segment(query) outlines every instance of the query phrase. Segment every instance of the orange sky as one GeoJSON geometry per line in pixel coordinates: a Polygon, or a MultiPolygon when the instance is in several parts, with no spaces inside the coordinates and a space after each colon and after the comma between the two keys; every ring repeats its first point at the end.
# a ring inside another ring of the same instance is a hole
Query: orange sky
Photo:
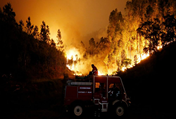
{"type": "MultiPolygon", "coordinates": [[[[41,24],[43,20],[44,20],[49,27],[51,35],[50,33],[51,38],[57,39],[56,38],[56,34],[58,29],[61,29],[62,37],[62,38],[65,43],[70,41],[70,43],[73,43],[73,41],[81,41],[83,36],[86,36],[102,29],[106,28],[108,24],[108,19],[111,11],[115,9],[116,8],[123,13],[124,13],[124,8],[127,0],[0,0],[0,5],[1,9],[8,2],[10,2],[12,6],[13,10],[16,14],[16,20],[19,21],[19,20],[23,20],[24,24],[28,17],[30,16],[32,24],[37,25],[39,28],[41,24]]],[[[104,33],[100,36],[105,35],[104,33]]]]}

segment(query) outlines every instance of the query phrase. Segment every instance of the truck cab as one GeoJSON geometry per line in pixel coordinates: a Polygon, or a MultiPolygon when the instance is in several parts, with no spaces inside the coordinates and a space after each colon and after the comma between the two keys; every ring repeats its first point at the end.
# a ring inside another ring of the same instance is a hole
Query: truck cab
{"type": "Polygon", "coordinates": [[[124,116],[126,110],[130,104],[130,100],[127,95],[126,92],[124,85],[121,78],[118,76],[93,76],[91,82],[78,82],[70,81],[65,87],[65,92],[64,105],[68,107],[71,114],[77,117],[79,117],[83,115],[86,110],[84,110],[88,107],[91,107],[94,112],[94,113],[98,114],[102,112],[109,112],[115,116],[120,117],[124,116]]]}

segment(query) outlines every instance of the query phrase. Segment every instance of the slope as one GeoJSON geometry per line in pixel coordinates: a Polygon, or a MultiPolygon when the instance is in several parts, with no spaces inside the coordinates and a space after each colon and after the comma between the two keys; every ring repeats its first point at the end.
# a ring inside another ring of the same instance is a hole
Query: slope
{"type": "Polygon", "coordinates": [[[121,76],[121,78],[122,78],[126,88],[127,92],[131,97],[132,105],[129,114],[128,118],[144,118],[148,119],[150,118],[152,119],[157,118],[161,119],[172,118],[176,119],[176,42],[174,42],[164,47],[162,50],[154,54],[150,57],[145,60],[141,61],[141,63],[137,65],[133,68],[129,69],[125,72],[121,72],[117,74],[121,76]]]}

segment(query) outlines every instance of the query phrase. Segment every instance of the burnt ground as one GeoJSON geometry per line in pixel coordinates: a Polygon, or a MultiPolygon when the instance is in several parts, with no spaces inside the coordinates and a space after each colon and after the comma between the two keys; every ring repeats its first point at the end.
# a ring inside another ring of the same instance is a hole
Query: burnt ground
{"type": "MultiPolygon", "coordinates": [[[[144,61],[140,64],[124,73],[117,73],[122,77],[127,93],[130,97],[132,103],[128,110],[126,114],[125,119],[176,119],[176,53],[176,47],[175,43],[166,48],[166,53],[164,50],[156,54],[149,59],[144,61]]],[[[11,119],[35,119],[33,118],[42,119],[55,119],[53,118],[62,119],[62,118],[67,119],[72,118],[65,110],[63,106],[63,88],[64,83],[63,80],[55,80],[55,81],[43,82],[26,84],[22,84],[18,85],[14,83],[1,85],[1,97],[0,118],[11,119]],[[19,89],[15,91],[17,85],[19,89]],[[19,87],[23,85],[25,87],[19,87]],[[13,86],[16,86],[14,89],[13,86]]],[[[87,119],[94,118],[92,112],[87,112],[83,118],[87,119]]],[[[107,118],[112,119],[115,117],[110,114],[105,113],[99,118],[107,118]]]]}

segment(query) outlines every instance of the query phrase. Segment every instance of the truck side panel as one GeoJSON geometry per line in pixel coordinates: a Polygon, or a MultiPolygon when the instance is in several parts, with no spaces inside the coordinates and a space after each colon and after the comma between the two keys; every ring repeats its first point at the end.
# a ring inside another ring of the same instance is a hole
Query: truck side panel
{"type": "Polygon", "coordinates": [[[78,86],[78,99],[83,100],[91,100],[92,98],[92,86],[78,86]]]}
{"type": "Polygon", "coordinates": [[[93,99],[92,98],[92,86],[66,86],[65,93],[66,91],[65,96],[65,105],[69,105],[73,102],[77,100],[85,101],[93,99]]]}
{"type": "Polygon", "coordinates": [[[77,98],[77,87],[75,86],[66,86],[65,91],[65,105],[70,105],[73,101],[74,100],[77,98]]]}

